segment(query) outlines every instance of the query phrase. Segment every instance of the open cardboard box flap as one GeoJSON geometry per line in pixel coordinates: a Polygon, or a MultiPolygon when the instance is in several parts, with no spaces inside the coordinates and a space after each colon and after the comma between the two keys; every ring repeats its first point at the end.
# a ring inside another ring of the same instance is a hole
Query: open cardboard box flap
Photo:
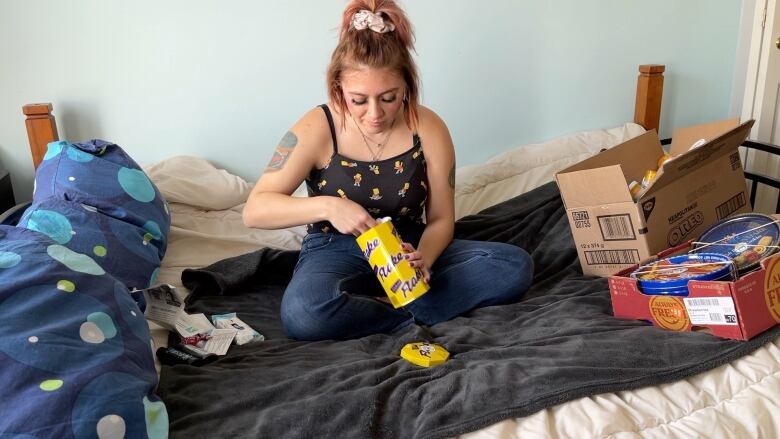
{"type": "MultiPolygon", "coordinates": [[[[736,150],[746,139],[754,122],[750,120],[740,125],[736,126],[738,119],[733,119],[717,123],[703,125],[699,127],[705,127],[705,132],[713,133],[716,137],[712,138],[702,145],[692,150],[686,152],[670,161],[664,163],[652,184],[642,193],[642,198],[652,195],[671,183],[719,158],[736,150]],[[722,130],[717,134],[715,128],[722,130]],[[731,127],[724,132],[725,127],[731,127]]],[[[697,139],[692,142],[702,138],[707,138],[695,134],[688,128],[678,130],[686,132],[682,135],[697,139]]]]}
{"type": "Polygon", "coordinates": [[[734,119],[702,125],[676,132],[678,143],[687,147],[702,138],[709,140],[693,150],[687,150],[661,166],[654,181],[634,199],[628,189],[630,181],[641,181],[647,171],[656,169],[664,152],[656,133],[650,131],[613,147],[557,173],[556,177],[584,274],[609,276],[650,256],[699,235],[713,223],[732,214],[749,211],[745,181],[738,150],[754,124],[752,120],[741,125],[734,119]]]}
{"type": "Polygon", "coordinates": [[[673,131],[672,141],[669,152],[672,157],[676,157],[688,151],[693,144],[702,139],[708,142],[715,139],[739,126],[740,122],[738,118],[723,120],[682,128],[678,128],[673,131]]]}
{"type": "Polygon", "coordinates": [[[631,139],[616,147],[601,152],[589,158],[559,172],[558,175],[589,169],[601,168],[612,165],[621,165],[625,176],[623,185],[627,185],[632,180],[639,182],[647,169],[656,167],[658,159],[663,153],[662,146],[654,129],[631,139]]]}
{"type": "Polygon", "coordinates": [[[633,202],[631,195],[628,190],[621,165],[612,165],[593,169],[587,169],[576,172],[561,173],[556,176],[558,184],[561,189],[562,198],[567,209],[572,208],[626,202],[633,202]]]}

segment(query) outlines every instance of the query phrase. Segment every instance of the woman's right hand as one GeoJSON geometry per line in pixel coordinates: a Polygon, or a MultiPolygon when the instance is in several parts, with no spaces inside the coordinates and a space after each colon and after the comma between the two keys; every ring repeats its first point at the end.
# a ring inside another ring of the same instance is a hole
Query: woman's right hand
{"type": "Polygon", "coordinates": [[[367,212],[367,210],[357,203],[348,199],[336,197],[332,197],[330,213],[327,220],[341,233],[357,236],[361,234],[377,224],[376,220],[367,212]]]}

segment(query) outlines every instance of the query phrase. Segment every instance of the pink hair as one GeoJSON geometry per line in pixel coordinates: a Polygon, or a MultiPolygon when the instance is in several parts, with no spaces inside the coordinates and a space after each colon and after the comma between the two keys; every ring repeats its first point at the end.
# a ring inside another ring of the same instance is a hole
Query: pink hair
{"type": "MultiPolygon", "coordinates": [[[[352,0],[345,8],[342,18],[339,41],[332,55],[327,72],[328,94],[337,111],[343,114],[348,111],[346,105],[340,83],[341,75],[345,70],[364,67],[392,69],[403,78],[406,88],[404,118],[408,126],[416,131],[418,123],[419,80],[415,63],[410,53],[414,50],[414,33],[410,22],[404,11],[392,0],[352,0]],[[357,30],[351,27],[353,16],[358,12],[365,9],[380,15],[396,27],[393,31],[382,33],[375,32],[369,29],[357,30]]],[[[345,122],[342,118],[342,127],[345,122]]]]}

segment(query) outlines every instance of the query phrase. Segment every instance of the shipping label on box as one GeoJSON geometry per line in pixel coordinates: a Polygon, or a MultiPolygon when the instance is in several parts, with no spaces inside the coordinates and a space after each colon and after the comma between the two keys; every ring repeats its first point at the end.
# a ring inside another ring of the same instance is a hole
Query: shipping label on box
{"type": "Polygon", "coordinates": [[[685,297],[683,299],[686,311],[690,319],[691,325],[711,325],[715,324],[726,325],[738,325],[735,305],[731,297],[715,297],[693,298],[685,297]]]}
{"type": "Polygon", "coordinates": [[[595,207],[585,207],[570,209],[567,212],[571,224],[576,235],[575,239],[579,258],[583,266],[587,266],[591,270],[598,270],[603,272],[605,276],[615,272],[628,265],[636,264],[650,256],[644,241],[637,238],[641,231],[638,226],[641,222],[633,203],[622,203],[595,207]]]}

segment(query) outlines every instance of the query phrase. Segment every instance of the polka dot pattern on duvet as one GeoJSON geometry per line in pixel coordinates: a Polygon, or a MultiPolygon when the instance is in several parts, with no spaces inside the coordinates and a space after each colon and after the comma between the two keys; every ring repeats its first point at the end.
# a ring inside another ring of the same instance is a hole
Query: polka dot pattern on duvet
{"type": "Polygon", "coordinates": [[[98,366],[114,359],[124,352],[124,346],[120,332],[110,315],[110,309],[94,298],[83,294],[64,294],[52,284],[35,286],[20,290],[0,303],[0,315],[6,316],[0,322],[0,334],[7,334],[0,338],[0,352],[21,363],[52,373],[64,373],[98,366]],[[17,310],[35,310],[35,318],[27,313],[22,315],[17,310]],[[31,343],[29,338],[33,334],[38,341],[31,343]]]}
{"type": "Polygon", "coordinates": [[[57,289],[66,292],[74,292],[75,290],[75,284],[72,282],[68,280],[61,280],[57,282],[57,289]]]}
{"type": "Polygon", "coordinates": [[[89,162],[93,160],[94,156],[88,153],[76,148],[67,148],[67,154],[68,158],[75,161],[84,163],[89,162]]]}
{"type": "Polygon", "coordinates": [[[119,183],[126,193],[136,200],[143,202],[151,202],[155,197],[155,191],[153,186],[148,178],[143,171],[135,169],[121,168],[118,174],[118,179],[119,183]]]}
{"type": "Polygon", "coordinates": [[[4,251],[0,251],[0,269],[13,267],[19,264],[22,258],[19,254],[12,252],[4,251]]]}
{"type": "Polygon", "coordinates": [[[57,142],[52,142],[47,145],[47,150],[43,158],[44,162],[45,161],[49,160],[59,155],[64,147],[69,143],[61,140],[57,142]]]}
{"type": "Polygon", "coordinates": [[[145,388],[146,383],[134,376],[123,373],[109,372],[93,379],[84,386],[74,403],[72,414],[74,421],[73,435],[76,439],[93,438],[96,431],[99,438],[104,439],[136,438],[140,437],[161,438],[167,436],[168,422],[167,413],[161,402],[152,402],[146,396],[133,400],[125,396],[138,394],[145,388]]]}
{"type": "Polygon", "coordinates": [[[106,273],[92,258],[86,255],[77,253],[61,245],[52,245],[47,248],[47,252],[51,257],[74,271],[94,275],[102,275],[106,273]]]}
{"type": "Polygon", "coordinates": [[[73,233],[73,229],[68,218],[57,212],[49,210],[33,210],[27,219],[26,224],[26,228],[40,232],[45,234],[60,244],[66,244],[71,240],[73,233]]]}
{"type": "Polygon", "coordinates": [[[63,386],[63,381],[58,379],[50,379],[42,382],[39,386],[42,390],[49,392],[55,391],[56,390],[63,386]]]}
{"type": "MultiPolygon", "coordinates": [[[[167,236],[170,225],[170,216],[167,204],[158,190],[136,162],[117,144],[98,139],[81,143],[51,142],[46,154],[47,159],[42,162],[36,174],[36,190],[33,203],[52,198],[81,204],[83,209],[122,221],[146,230],[152,238],[139,241],[139,245],[154,243],[162,257],[167,246],[167,236]]],[[[105,244],[93,242],[92,246],[105,244]]]]}
{"type": "MultiPolygon", "coordinates": [[[[20,225],[25,228],[38,216],[40,211],[56,212],[68,219],[71,229],[71,239],[62,245],[70,250],[93,260],[102,270],[118,279],[129,288],[146,288],[153,271],[158,268],[164,253],[161,246],[168,232],[153,220],[147,220],[139,227],[112,216],[108,216],[95,209],[87,209],[85,204],[66,200],[47,199],[33,204],[21,218],[20,225]]],[[[143,203],[130,199],[127,205],[128,209],[142,209],[143,203]]]]}
{"type": "Polygon", "coordinates": [[[138,165],[118,145],[98,139],[82,143],[52,142],[36,172],[32,205],[25,211],[17,227],[0,225],[0,354],[4,384],[14,390],[3,395],[3,403],[15,409],[5,414],[0,424],[13,426],[14,434],[0,432],[0,439],[22,439],[44,437],[103,438],[167,438],[168,420],[165,404],[154,395],[157,382],[151,338],[145,317],[129,290],[156,283],[161,260],[166,251],[170,220],[167,202],[138,165]]]}

